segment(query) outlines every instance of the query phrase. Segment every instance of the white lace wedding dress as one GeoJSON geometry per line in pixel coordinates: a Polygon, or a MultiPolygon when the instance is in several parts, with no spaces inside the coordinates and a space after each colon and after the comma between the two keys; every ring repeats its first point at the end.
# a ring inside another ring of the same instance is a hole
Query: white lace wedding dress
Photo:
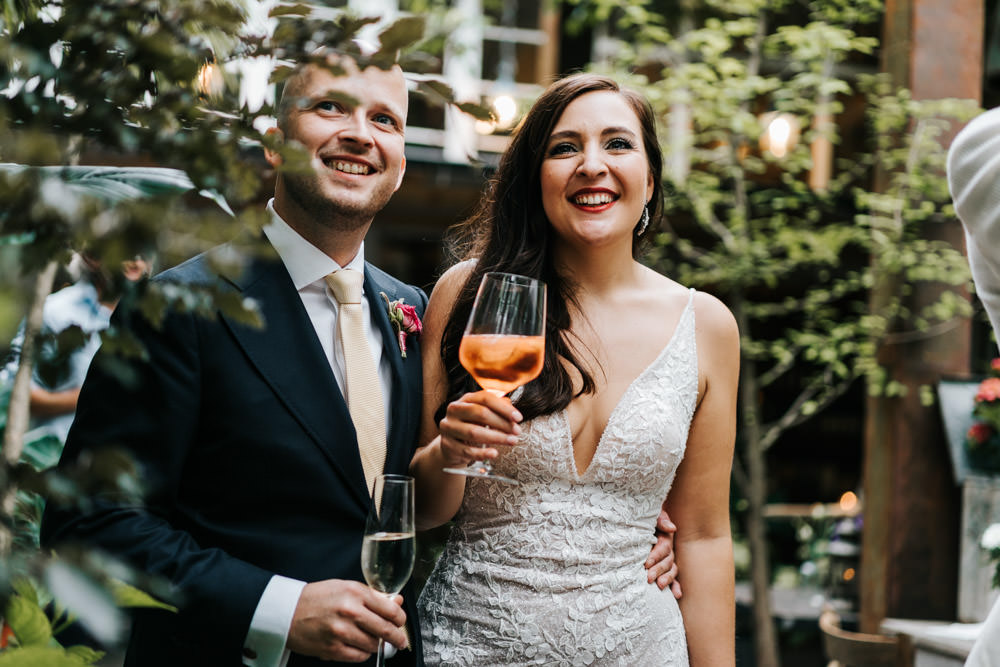
{"type": "Polygon", "coordinates": [[[686,640],[679,608],[671,593],[647,582],[644,562],[654,542],[654,524],[683,455],[697,394],[697,366],[694,312],[690,298],[670,341],[648,368],[630,385],[613,412],[589,467],[580,475],[575,466],[568,422],[564,411],[537,418],[525,425],[520,444],[500,456],[496,470],[519,480],[519,485],[469,478],[463,503],[446,547],[418,602],[427,667],[543,665],[549,666],[670,667],[688,664],[686,640]]]}

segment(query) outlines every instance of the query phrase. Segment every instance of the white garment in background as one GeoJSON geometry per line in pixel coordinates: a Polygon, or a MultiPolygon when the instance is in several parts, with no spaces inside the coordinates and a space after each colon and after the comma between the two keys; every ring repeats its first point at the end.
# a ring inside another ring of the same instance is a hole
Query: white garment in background
{"type": "MultiPolygon", "coordinates": [[[[998,340],[1000,340],[1000,106],[984,113],[971,121],[955,138],[949,150],[947,168],[949,187],[957,213],[965,228],[968,254],[977,293],[987,312],[998,340]]],[[[1000,598],[991,609],[965,665],[969,667],[1000,667],[1000,598]]]]}

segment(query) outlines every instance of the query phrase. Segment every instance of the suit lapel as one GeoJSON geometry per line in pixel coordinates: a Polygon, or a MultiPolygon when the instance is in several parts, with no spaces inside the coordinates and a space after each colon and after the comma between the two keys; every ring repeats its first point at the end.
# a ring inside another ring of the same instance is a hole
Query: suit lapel
{"type": "Polygon", "coordinates": [[[387,304],[381,294],[385,293],[391,301],[398,298],[392,285],[383,285],[377,282],[366,264],[365,273],[365,295],[369,303],[373,323],[379,330],[382,336],[382,353],[389,361],[392,372],[392,397],[387,428],[387,446],[386,471],[404,469],[408,468],[411,443],[405,442],[405,434],[409,433],[408,423],[411,418],[410,407],[412,397],[408,396],[408,384],[403,378],[404,367],[397,336],[389,319],[387,304]],[[407,460],[401,461],[401,457],[407,460]]]}
{"type": "Polygon", "coordinates": [[[342,394],[330,368],[311,322],[284,266],[269,244],[266,244],[265,256],[253,259],[245,271],[238,277],[227,277],[244,295],[257,301],[265,323],[264,329],[251,328],[222,316],[224,321],[250,360],[284,405],[294,416],[343,479],[344,484],[365,510],[370,502],[352,421],[342,394]]]}

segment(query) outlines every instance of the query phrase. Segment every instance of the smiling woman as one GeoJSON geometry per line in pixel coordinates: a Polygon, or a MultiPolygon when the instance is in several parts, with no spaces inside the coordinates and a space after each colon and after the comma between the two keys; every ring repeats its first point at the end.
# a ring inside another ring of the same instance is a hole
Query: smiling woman
{"type": "Polygon", "coordinates": [[[454,519],[456,526],[419,602],[427,665],[532,664],[647,665],[734,664],[732,545],[728,519],[729,477],[735,433],[735,401],[739,362],[738,333],[730,312],[714,297],[688,289],[634,259],[650,218],[657,219],[661,206],[661,155],[652,114],[645,100],[604,77],[582,73],[554,83],[537,101],[514,136],[478,212],[463,226],[462,260],[438,280],[425,317],[423,443],[410,468],[418,478],[417,521],[427,528],[454,519]],[[477,389],[457,358],[463,331],[480,276],[493,270],[538,278],[550,286],[542,373],[511,400],[477,389]],[[684,595],[679,602],[644,569],[663,558],[650,553],[665,504],[678,526],[675,554],[684,561],[684,595]],[[446,475],[441,471],[480,458],[493,459],[496,472],[521,484],[446,475]]]}
{"type": "Polygon", "coordinates": [[[653,175],[641,140],[642,132],[639,121],[624,98],[616,92],[598,91],[580,96],[568,105],[557,123],[547,144],[540,174],[543,209],[557,236],[557,249],[564,244],[568,245],[616,242],[626,244],[631,252],[632,234],[653,194],[653,175]],[[609,125],[610,119],[621,119],[621,124],[609,125]]]}

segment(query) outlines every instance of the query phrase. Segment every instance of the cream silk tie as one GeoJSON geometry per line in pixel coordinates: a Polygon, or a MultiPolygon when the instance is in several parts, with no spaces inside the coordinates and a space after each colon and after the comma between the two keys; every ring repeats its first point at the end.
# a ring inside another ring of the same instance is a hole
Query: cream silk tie
{"type": "Polygon", "coordinates": [[[367,487],[370,494],[373,487],[374,478],[383,471],[386,454],[386,433],[383,395],[379,378],[372,354],[364,332],[363,311],[361,307],[363,274],[352,269],[342,269],[326,276],[326,281],[339,305],[338,323],[345,359],[345,375],[347,404],[357,433],[357,439],[367,487]]]}

